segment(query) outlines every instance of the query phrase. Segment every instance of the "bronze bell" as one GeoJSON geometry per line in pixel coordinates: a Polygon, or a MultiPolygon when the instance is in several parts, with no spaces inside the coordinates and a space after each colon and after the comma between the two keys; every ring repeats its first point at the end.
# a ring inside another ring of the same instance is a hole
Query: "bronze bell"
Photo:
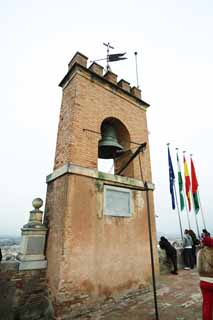
{"type": "Polygon", "coordinates": [[[103,139],[99,140],[99,144],[98,157],[104,159],[114,159],[117,155],[118,157],[117,151],[119,150],[123,150],[123,147],[119,144],[117,140],[115,128],[112,125],[108,124],[104,124],[102,128],[102,138],[103,139]]]}

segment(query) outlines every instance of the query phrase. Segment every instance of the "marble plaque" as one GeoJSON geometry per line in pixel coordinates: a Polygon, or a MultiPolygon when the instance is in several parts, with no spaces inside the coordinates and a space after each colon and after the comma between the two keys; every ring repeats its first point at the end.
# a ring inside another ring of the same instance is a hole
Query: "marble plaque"
{"type": "Polygon", "coordinates": [[[32,255],[35,254],[42,254],[44,249],[44,240],[45,240],[44,236],[36,236],[34,237],[32,236],[28,238],[26,254],[32,255]]]}
{"type": "Polygon", "coordinates": [[[130,217],[132,214],[132,191],[128,189],[124,188],[105,186],[104,189],[104,214],[107,215],[125,217],[130,217]]]}

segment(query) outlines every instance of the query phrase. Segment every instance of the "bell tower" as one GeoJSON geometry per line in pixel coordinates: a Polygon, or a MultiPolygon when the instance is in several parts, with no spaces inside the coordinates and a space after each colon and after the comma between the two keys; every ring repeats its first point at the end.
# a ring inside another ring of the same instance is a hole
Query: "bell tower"
{"type": "MultiPolygon", "coordinates": [[[[146,196],[144,192],[144,181],[148,182],[150,191],[154,189],[152,182],[146,114],[149,105],[141,99],[141,91],[124,80],[117,81],[117,75],[110,71],[103,73],[103,67],[94,62],[87,68],[87,57],[77,51],[68,66],[68,72],[59,84],[63,91],[58,130],[54,168],[53,172],[47,176],[47,191],[45,215],[45,220],[48,227],[48,235],[46,252],[48,263],[48,278],[56,319],[67,312],[71,316],[105,299],[130,292],[136,292],[149,285],[151,275],[146,196]],[[114,166],[114,174],[104,173],[98,170],[98,159],[112,159],[114,166]],[[146,149],[138,148],[146,145],[146,149]],[[134,150],[138,150],[137,157],[134,150]]],[[[152,233],[155,263],[158,267],[153,195],[149,192],[152,233]]]]}

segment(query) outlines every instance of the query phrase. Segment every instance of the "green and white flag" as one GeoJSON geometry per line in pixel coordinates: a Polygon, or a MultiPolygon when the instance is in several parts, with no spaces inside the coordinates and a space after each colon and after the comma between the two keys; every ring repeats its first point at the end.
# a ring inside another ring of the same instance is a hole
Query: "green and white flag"
{"type": "Polygon", "coordinates": [[[179,190],[180,206],[181,212],[184,208],[184,203],[183,188],[183,183],[181,171],[179,160],[178,153],[177,154],[177,158],[178,174],[178,178],[179,190]]]}

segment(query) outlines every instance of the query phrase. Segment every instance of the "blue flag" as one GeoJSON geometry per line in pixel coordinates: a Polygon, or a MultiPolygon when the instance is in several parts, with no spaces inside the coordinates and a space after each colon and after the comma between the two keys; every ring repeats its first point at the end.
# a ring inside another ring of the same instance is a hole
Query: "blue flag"
{"type": "Polygon", "coordinates": [[[169,173],[169,177],[170,191],[172,203],[172,208],[174,211],[175,207],[175,200],[174,189],[174,185],[175,177],[172,163],[169,147],[168,148],[168,157],[169,173]]]}

